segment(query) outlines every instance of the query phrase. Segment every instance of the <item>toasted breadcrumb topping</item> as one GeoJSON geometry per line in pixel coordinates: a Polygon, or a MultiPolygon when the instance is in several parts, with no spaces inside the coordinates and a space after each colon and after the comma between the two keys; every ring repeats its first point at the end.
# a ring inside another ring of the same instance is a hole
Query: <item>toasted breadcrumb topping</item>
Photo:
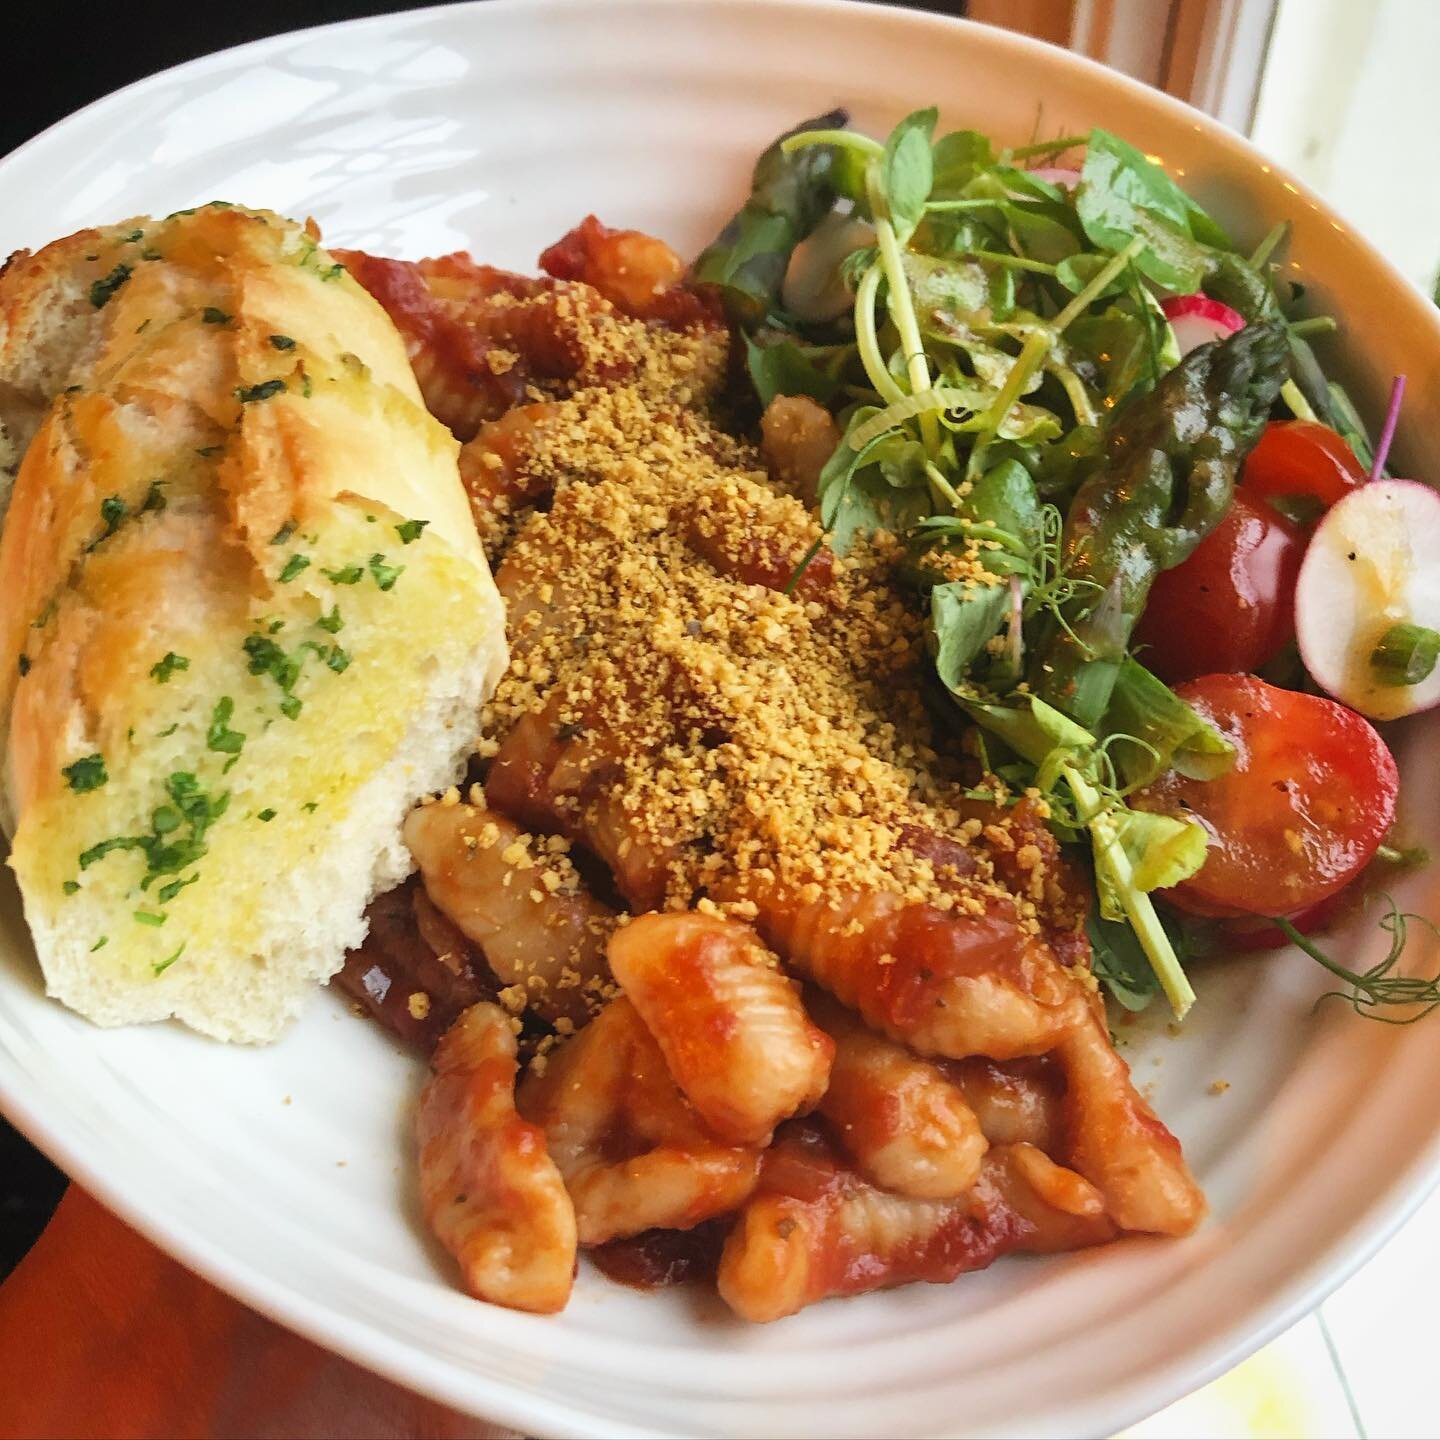
{"type": "MultiPolygon", "coordinates": [[[[1033,826],[1013,835],[1011,816],[963,795],[956,756],[941,756],[927,709],[923,625],[900,587],[901,545],[882,533],[841,560],[823,547],[799,569],[822,532],[802,503],[772,486],[754,449],[720,429],[710,407],[720,370],[714,334],[676,335],[590,305],[571,317],[587,351],[583,371],[623,377],[550,402],[520,437],[512,428],[504,463],[517,491],[552,500],[518,520],[488,493],[477,511],[493,554],[504,551],[498,579],[508,602],[513,660],[486,712],[482,758],[495,757],[519,725],[542,725],[561,748],[550,791],[568,833],[580,836],[608,823],[622,833],[612,858],[622,883],[631,864],[660,870],[662,906],[754,915],[747,883],[780,884],[810,902],[838,890],[881,889],[913,901],[980,914],[998,899],[1010,900],[1032,930],[1045,913],[1069,908],[1033,826]],[[1024,875],[996,876],[995,855],[1010,856],[1024,875]]],[[[977,549],[950,561],[957,578],[989,581],[977,549]]]]}

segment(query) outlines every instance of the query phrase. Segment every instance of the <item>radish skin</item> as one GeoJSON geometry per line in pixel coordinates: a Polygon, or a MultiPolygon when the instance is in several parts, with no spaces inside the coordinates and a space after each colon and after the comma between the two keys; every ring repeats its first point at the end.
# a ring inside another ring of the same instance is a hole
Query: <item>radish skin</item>
{"type": "Polygon", "coordinates": [[[1245,327],[1244,318],[1232,308],[1206,296],[1198,294],[1168,299],[1161,303],[1161,309],[1170,323],[1182,358],[1201,345],[1224,339],[1245,327]]]}
{"type": "Polygon", "coordinates": [[[1080,183],[1082,177],[1080,169],[1063,166],[1041,166],[1030,168],[1026,173],[1060,188],[1073,191],[1080,183]]]}
{"type": "Polygon", "coordinates": [[[1411,686],[1384,686],[1370,664],[1377,641],[1394,625],[1408,623],[1440,630],[1440,492],[1417,481],[1382,479],[1359,488],[1336,503],[1316,527],[1302,563],[1296,589],[1296,634],[1301,656],[1312,677],[1332,696],[1372,719],[1387,720],[1440,706],[1440,665],[1422,682],[1411,686]]]}

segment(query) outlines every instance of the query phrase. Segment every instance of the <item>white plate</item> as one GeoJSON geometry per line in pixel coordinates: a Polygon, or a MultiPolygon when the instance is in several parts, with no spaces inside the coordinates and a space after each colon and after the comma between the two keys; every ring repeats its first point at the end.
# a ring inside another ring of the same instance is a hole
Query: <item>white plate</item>
{"type": "MultiPolygon", "coordinates": [[[[228,1050],[169,1027],[103,1033],[44,1000],[12,888],[0,897],[0,1103],[54,1158],[159,1243],[257,1308],[418,1390],[532,1433],[798,1435],[1107,1433],[1211,1377],[1315,1304],[1415,1206],[1440,1173],[1440,1018],[1405,1031],[1359,1021],[1338,1005],[1310,1014],[1325,977],[1300,957],[1211,967],[1197,977],[1202,999],[1183,1040],[1134,1030],[1127,1054],[1204,1181],[1215,1213],[1200,1234],[1182,1243],[1135,1241],[1054,1260],[1010,1260],[960,1282],[826,1304],[773,1327],[743,1328],[703,1293],[632,1294],[585,1270],[564,1316],[539,1319],[470,1302],[416,1220],[409,1120],[420,1068],[324,994],[282,1043],[265,1051],[228,1050]]],[[[1346,370],[1373,418],[1393,368],[1410,372],[1403,454],[1414,472],[1440,479],[1440,321],[1420,296],[1309,194],[1200,115],[1066,54],[990,29],[854,4],[689,0],[532,4],[493,0],[280,37],[181,67],[98,102],[0,163],[0,249],[40,243],[86,224],[223,197],[319,218],[330,240],[410,257],[466,245],[484,260],[521,267],[588,210],[694,250],[743,196],[749,160],[782,127],[843,101],[872,129],[935,99],[947,124],[973,124],[1012,140],[1070,131],[1103,122],[1159,156],[1248,241],[1286,215],[1318,309],[1347,319],[1346,370]]],[[[1400,735],[1408,812],[1440,851],[1440,768],[1433,724],[1400,735]]],[[[1434,883],[1413,878],[1404,899],[1440,915],[1434,883]]],[[[1374,931],[1354,937],[1359,964],[1378,949],[1374,931]]]]}

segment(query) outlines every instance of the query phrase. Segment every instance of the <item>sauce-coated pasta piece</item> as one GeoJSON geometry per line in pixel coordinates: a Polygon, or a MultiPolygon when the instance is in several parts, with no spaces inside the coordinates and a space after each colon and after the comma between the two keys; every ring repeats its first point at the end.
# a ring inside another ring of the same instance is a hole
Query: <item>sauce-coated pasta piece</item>
{"type": "Polygon", "coordinates": [[[1077,1028],[1056,1051],[1067,1081],[1063,1105],[1066,1136],[1060,1155],[1103,1193],[1109,1214],[1122,1229],[1176,1235],[1190,1234],[1206,1213],[1205,1197],[1190,1172],[1179,1143],[1135,1089],[1126,1064],[1111,1045],[1101,1018],[1092,1015],[1088,1024],[1077,1028]]]}
{"type": "Polygon", "coordinates": [[[998,1059],[1046,1053],[1079,1021],[1087,1003],[1076,983],[1043,941],[1025,933],[1007,910],[993,905],[980,914],[909,903],[891,892],[827,893],[809,901],[755,882],[744,891],[758,905],[757,929],[796,968],[860,1014],[869,1025],[923,1054],[960,1059],[977,1053],[998,1059]]]}
{"type": "Polygon", "coordinates": [[[778,1122],[812,1107],[826,1088],[835,1044],[809,1020],[795,986],[747,925],[715,916],[687,912],[642,916],[614,932],[608,951],[612,972],[658,1043],[675,1082],[717,1136],[736,1144],[766,1144],[778,1122]]]}
{"type": "Polygon", "coordinates": [[[830,1002],[815,1006],[811,1012],[837,1043],[829,1086],[818,1108],[833,1126],[836,1136],[860,1174],[877,1186],[915,1199],[948,1199],[964,1194],[975,1184],[988,1143],[962,1091],[937,1064],[916,1056],[895,1042],[872,1032],[839,1005],[830,1002]]]}
{"type": "Polygon", "coordinates": [[[1062,1098],[1065,1086],[1064,1075],[1054,1058],[1046,1056],[998,1062],[981,1057],[943,1063],[945,1072],[962,1091],[985,1136],[992,1145],[1027,1143],[1049,1154],[1057,1153],[1062,1129],[1062,1098]]]}
{"type": "Polygon", "coordinates": [[[473,805],[432,803],[413,810],[404,824],[404,840],[418,864],[429,899],[471,940],[481,947],[489,965],[504,987],[522,987],[524,1003],[548,1020],[564,1018],[581,1026],[599,1006],[608,977],[603,951],[615,918],[613,912],[587,893],[569,861],[543,837],[528,836],[500,814],[473,805]]]}
{"type": "Polygon", "coordinates": [[[518,1116],[513,1098],[518,1056],[510,1019],[494,1004],[482,1003],[470,1007],[442,1039],[434,1055],[434,1075],[421,1096],[419,1123],[421,1199],[429,1228],[459,1262],[470,1294],[513,1308],[548,1313],[562,1309],[569,1297],[575,1268],[577,1239],[574,1209],[557,1168],[547,1154],[543,1132],[518,1116]]]}
{"type": "Polygon", "coordinates": [[[737,1208],[754,1190],[762,1154],[757,1148],[725,1145],[708,1131],[671,1079],[662,1054],[629,1000],[623,997],[611,1003],[584,1031],[548,1059],[542,1074],[532,1070],[519,1087],[518,1103],[522,1114],[543,1128],[548,1146],[574,1202],[580,1243],[588,1246],[655,1228],[684,1229],[737,1208]]]}
{"type": "Polygon", "coordinates": [[[799,1160],[783,1155],[767,1165],[762,1187],[746,1205],[723,1250],[717,1284],[723,1300],[744,1319],[761,1323],[782,1318],[827,1297],[851,1295],[918,1281],[945,1283],[1013,1251],[1052,1252],[1103,1243],[1116,1233],[1097,1192],[1085,1180],[1028,1146],[997,1147],[987,1153],[976,1185],[966,1195],[950,1200],[922,1200],[894,1195],[862,1181],[810,1137],[787,1135],[776,1144],[806,1151],[799,1160]]]}

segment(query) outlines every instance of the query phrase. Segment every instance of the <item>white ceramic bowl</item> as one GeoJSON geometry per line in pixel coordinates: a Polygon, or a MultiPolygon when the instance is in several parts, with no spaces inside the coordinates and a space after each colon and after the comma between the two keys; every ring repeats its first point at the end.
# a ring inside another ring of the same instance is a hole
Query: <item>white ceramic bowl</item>
{"type": "MultiPolygon", "coordinates": [[[[409,1117],[420,1068],[324,994],[282,1043],[264,1051],[226,1049],[170,1027],[103,1033],[44,999],[12,886],[0,894],[0,1104],[71,1173],[162,1245],[257,1308],[418,1390],[532,1433],[826,1435],[1105,1433],[1212,1377],[1315,1304],[1418,1203],[1440,1172],[1440,1018],[1406,1031],[1363,1022],[1335,1003],[1311,1015],[1326,978],[1300,956],[1212,965],[1196,976],[1201,1001],[1181,1040],[1156,1025],[1124,1031],[1138,1078],[1184,1143],[1214,1206],[1210,1223],[1184,1243],[1137,1240],[1064,1258],[1007,1261],[949,1287],[921,1287],[824,1305],[772,1327],[743,1328],[704,1292],[637,1295],[583,1270],[571,1308],[558,1319],[515,1314],[469,1301],[416,1219],[409,1117]]],[[[587,210],[695,250],[743,197],[750,159],[778,130],[841,101],[879,132],[907,110],[936,100],[945,124],[975,125],[1012,141],[1105,123],[1160,158],[1247,241],[1284,215],[1295,220],[1294,261],[1346,333],[1331,349],[1373,418],[1395,368],[1411,377],[1400,456],[1410,473],[1440,478],[1440,322],[1429,304],[1310,194],[1205,117],[1078,58],[998,31],[895,10],[815,0],[580,0],[559,4],[490,0],[284,36],[183,66],[98,102],[0,163],[0,249],[41,243],[85,224],[224,198],[317,217],[332,241],[410,257],[465,246],[487,261],[522,267],[587,210]]],[[[1440,849],[1437,729],[1422,722],[1398,733],[1412,832],[1440,849]]],[[[1400,889],[1412,907],[1440,914],[1434,880],[1416,876],[1400,889]]],[[[1365,965],[1380,937],[1362,926],[1348,948],[1365,965]]]]}

